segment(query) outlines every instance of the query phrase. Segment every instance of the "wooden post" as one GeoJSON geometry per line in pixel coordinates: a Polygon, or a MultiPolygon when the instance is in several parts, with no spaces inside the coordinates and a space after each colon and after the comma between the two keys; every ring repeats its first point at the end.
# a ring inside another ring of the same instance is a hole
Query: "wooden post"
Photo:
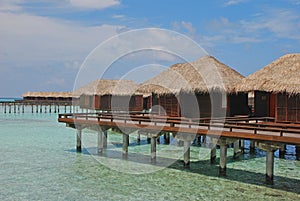
{"type": "Polygon", "coordinates": [[[271,151],[267,151],[266,158],[266,182],[267,184],[271,184],[272,186],[273,182],[274,168],[274,151],[270,150],[271,151]]]}
{"type": "Polygon", "coordinates": [[[184,140],[184,167],[189,167],[190,165],[190,143],[192,143],[188,140],[184,140]]]}
{"type": "Polygon", "coordinates": [[[99,129],[98,132],[98,154],[101,155],[103,151],[103,134],[101,129],[99,129]]]}
{"type": "Polygon", "coordinates": [[[165,144],[170,144],[170,133],[166,132],[164,135],[164,138],[165,144]]]}
{"type": "Polygon", "coordinates": [[[42,103],[40,106],[40,113],[42,113],[42,103]]]}
{"type": "Polygon", "coordinates": [[[82,129],[81,128],[77,128],[77,143],[76,150],[77,152],[81,152],[82,150],[82,129]]]}
{"type": "Polygon", "coordinates": [[[216,146],[212,146],[214,147],[211,147],[210,159],[210,163],[212,164],[216,164],[216,146]]]}
{"type": "Polygon", "coordinates": [[[123,134],[123,148],[122,152],[123,158],[127,158],[128,157],[128,153],[129,139],[129,135],[124,133],[123,134]]]}
{"type": "Polygon", "coordinates": [[[157,139],[155,137],[151,137],[151,162],[156,162],[156,145],[157,139]]]}
{"type": "Polygon", "coordinates": [[[11,113],[11,105],[9,103],[9,113],[11,113]]]}
{"type": "Polygon", "coordinates": [[[107,130],[104,131],[103,140],[103,148],[107,149],[105,148],[107,148],[108,140],[107,138],[108,134],[107,136],[108,132],[107,130]]]}
{"type": "Polygon", "coordinates": [[[220,147],[220,163],[219,172],[219,176],[226,176],[226,167],[227,151],[227,145],[225,144],[221,144],[220,147]]]}
{"type": "Polygon", "coordinates": [[[38,113],[38,104],[36,103],[35,107],[36,105],[36,113],[38,113]]]}
{"type": "Polygon", "coordinates": [[[142,140],[140,138],[141,136],[139,132],[138,131],[137,138],[137,143],[140,144],[140,140],[142,140]]]}
{"type": "Polygon", "coordinates": [[[239,152],[240,151],[239,146],[239,140],[236,140],[234,143],[234,151],[233,158],[236,159],[238,158],[239,152]]]}
{"type": "Polygon", "coordinates": [[[23,103],[22,106],[22,113],[26,112],[25,111],[24,107],[25,107],[23,103]]]}
{"type": "Polygon", "coordinates": [[[151,143],[151,138],[147,136],[147,143],[151,143]]]}
{"type": "Polygon", "coordinates": [[[54,113],[58,112],[57,111],[56,108],[56,104],[54,104],[54,113]]]}
{"type": "Polygon", "coordinates": [[[44,108],[44,112],[47,113],[47,105],[45,105],[44,108]]]}
{"type": "Polygon", "coordinates": [[[296,157],[297,160],[300,160],[300,145],[296,145],[295,147],[296,157]]]}
{"type": "Polygon", "coordinates": [[[284,158],[284,157],[286,153],[286,145],[283,145],[285,146],[281,146],[283,147],[279,149],[279,156],[280,158],[284,158]]]}
{"type": "Polygon", "coordinates": [[[60,104],[58,104],[58,109],[57,107],[58,114],[60,111],[60,104]]]}
{"type": "Polygon", "coordinates": [[[250,143],[250,153],[255,153],[255,141],[251,140],[250,143]]]}
{"type": "Polygon", "coordinates": [[[4,113],[6,113],[6,103],[4,103],[4,113]]]}
{"type": "Polygon", "coordinates": [[[51,110],[51,106],[53,105],[49,104],[49,113],[53,112],[51,110]]]}
{"type": "Polygon", "coordinates": [[[244,139],[240,139],[239,142],[240,140],[240,149],[243,154],[244,152],[244,139]]]}
{"type": "Polygon", "coordinates": [[[16,106],[14,102],[13,104],[13,110],[15,114],[16,112],[16,106]]]}
{"type": "Polygon", "coordinates": [[[155,139],[157,140],[157,144],[160,144],[160,137],[159,136],[155,139]]]}

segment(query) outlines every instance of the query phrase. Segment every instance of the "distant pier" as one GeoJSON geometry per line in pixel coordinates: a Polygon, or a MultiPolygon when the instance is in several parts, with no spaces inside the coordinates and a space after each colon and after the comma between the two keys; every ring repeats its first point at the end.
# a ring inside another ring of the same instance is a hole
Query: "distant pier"
{"type": "Polygon", "coordinates": [[[31,101],[18,100],[14,101],[1,101],[0,103],[1,111],[6,114],[7,112],[8,114],[15,113],[59,113],[63,112],[66,113],[79,112],[80,108],[71,102],[73,101],[31,101]]]}

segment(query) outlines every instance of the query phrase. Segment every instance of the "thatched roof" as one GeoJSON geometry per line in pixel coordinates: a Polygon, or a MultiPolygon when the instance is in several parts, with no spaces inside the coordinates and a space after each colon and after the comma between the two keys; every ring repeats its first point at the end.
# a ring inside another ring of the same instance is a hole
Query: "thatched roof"
{"type": "Polygon", "coordinates": [[[234,93],[234,86],[242,80],[243,76],[231,68],[224,64],[220,62],[212,56],[205,56],[193,62],[176,64],[172,66],[158,75],[147,81],[142,85],[141,90],[145,92],[151,92],[155,93],[159,95],[166,94],[177,94],[181,92],[188,92],[205,93],[213,91],[223,91],[229,93],[234,93]]]}
{"type": "Polygon", "coordinates": [[[130,80],[108,80],[102,79],[100,80],[96,80],[74,91],[73,93],[75,96],[79,96],[84,94],[87,95],[125,95],[142,94],[135,91],[139,86],[138,84],[130,80]]]}
{"type": "Polygon", "coordinates": [[[262,91],[279,93],[282,92],[286,92],[290,94],[296,94],[300,93],[300,53],[296,54],[289,54],[285,55],[274,61],[258,71],[252,74],[246,78],[242,80],[241,84],[237,85],[236,89],[240,91],[252,91],[257,90],[262,91]]]}
{"type": "Polygon", "coordinates": [[[24,98],[27,97],[36,97],[51,98],[49,97],[54,98],[69,98],[73,97],[71,92],[28,92],[22,95],[24,98]]]}

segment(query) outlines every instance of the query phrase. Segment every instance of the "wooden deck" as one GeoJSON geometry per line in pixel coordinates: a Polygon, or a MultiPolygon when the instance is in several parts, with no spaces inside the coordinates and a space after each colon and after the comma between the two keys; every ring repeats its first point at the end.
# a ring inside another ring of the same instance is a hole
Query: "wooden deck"
{"type": "Polygon", "coordinates": [[[134,131],[138,131],[139,134],[145,134],[151,143],[151,147],[150,154],[151,162],[156,161],[156,142],[162,134],[167,139],[170,133],[178,140],[183,141],[184,150],[183,157],[184,166],[189,168],[190,160],[190,148],[191,142],[199,136],[210,136],[213,143],[210,145],[211,163],[216,163],[216,146],[212,145],[215,143],[220,146],[219,176],[226,176],[226,164],[227,148],[228,144],[234,143],[234,158],[240,153],[239,143],[242,143],[244,139],[251,140],[250,148],[256,146],[260,149],[266,151],[266,182],[273,185],[274,165],[274,152],[279,149],[282,150],[285,144],[297,145],[298,148],[300,144],[300,124],[282,123],[276,123],[273,118],[262,118],[236,117],[211,119],[206,118],[202,119],[195,119],[180,117],[159,116],[154,114],[149,114],[137,112],[131,112],[130,114],[122,113],[100,112],[102,113],[59,114],[58,121],[64,123],[69,127],[76,128],[77,132],[77,143],[76,150],[81,153],[81,147],[82,129],[89,128],[98,131],[98,154],[102,155],[103,149],[107,148],[107,130],[111,128],[123,135],[122,156],[128,158],[129,135],[134,131]]]}
{"type": "Polygon", "coordinates": [[[200,119],[178,118],[154,115],[142,113],[123,114],[121,113],[88,113],[80,114],[59,114],[58,121],[69,125],[70,126],[83,125],[87,126],[98,125],[103,127],[132,129],[150,133],[156,133],[162,131],[166,132],[202,135],[205,136],[244,139],[259,141],[298,145],[300,145],[300,124],[274,123],[272,118],[250,118],[246,117],[219,119],[210,120],[206,119],[200,119]]]}

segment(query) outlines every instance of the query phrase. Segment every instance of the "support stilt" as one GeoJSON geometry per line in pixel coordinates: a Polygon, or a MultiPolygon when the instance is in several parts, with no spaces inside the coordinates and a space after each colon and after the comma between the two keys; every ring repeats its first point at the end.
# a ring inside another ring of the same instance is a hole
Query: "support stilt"
{"type": "Polygon", "coordinates": [[[283,147],[279,149],[279,158],[284,158],[284,157],[286,153],[286,145],[283,145],[285,146],[281,146],[283,147]]]}
{"type": "Polygon", "coordinates": [[[106,149],[108,145],[107,146],[108,142],[107,133],[109,131],[105,130],[103,133],[103,148],[106,149]]]}
{"type": "Polygon", "coordinates": [[[170,144],[170,133],[166,133],[165,132],[164,137],[165,144],[170,144]]]}
{"type": "Polygon", "coordinates": [[[128,153],[129,139],[129,135],[124,133],[123,136],[123,145],[122,154],[123,158],[127,158],[128,157],[128,153]]]}
{"type": "Polygon", "coordinates": [[[99,129],[98,132],[98,154],[101,155],[103,151],[103,134],[101,129],[99,129]]]}
{"type": "Polygon", "coordinates": [[[138,133],[137,136],[137,143],[140,144],[140,133],[138,133]]]}
{"type": "Polygon", "coordinates": [[[151,137],[151,162],[156,162],[156,145],[157,141],[156,137],[151,137]]]}
{"type": "Polygon", "coordinates": [[[266,158],[266,183],[269,184],[273,185],[273,181],[274,169],[274,151],[267,151],[266,158]]]}
{"type": "Polygon", "coordinates": [[[295,147],[296,157],[297,160],[300,160],[300,145],[296,145],[295,147]]]}
{"type": "Polygon", "coordinates": [[[190,165],[190,144],[191,142],[187,140],[184,140],[184,167],[189,167],[190,165]]]}
{"type": "Polygon", "coordinates": [[[226,167],[227,151],[227,146],[226,144],[222,144],[221,146],[220,144],[220,163],[219,172],[219,176],[226,176],[226,167]]]}
{"type": "Polygon", "coordinates": [[[77,152],[81,152],[82,150],[82,129],[81,128],[77,128],[77,143],[76,150],[77,152]]]}
{"type": "Polygon", "coordinates": [[[240,145],[240,149],[243,154],[244,152],[244,146],[245,148],[244,143],[245,143],[243,139],[241,139],[240,141],[239,139],[240,145]]]}
{"type": "Polygon", "coordinates": [[[234,145],[234,153],[233,158],[236,159],[238,158],[240,152],[239,145],[239,140],[237,140],[236,142],[235,140],[233,147],[234,145]]]}
{"type": "Polygon", "coordinates": [[[210,161],[211,164],[216,164],[216,146],[211,145],[210,161]]]}
{"type": "Polygon", "coordinates": [[[255,141],[251,140],[250,143],[250,153],[255,153],[255,141]]]}

